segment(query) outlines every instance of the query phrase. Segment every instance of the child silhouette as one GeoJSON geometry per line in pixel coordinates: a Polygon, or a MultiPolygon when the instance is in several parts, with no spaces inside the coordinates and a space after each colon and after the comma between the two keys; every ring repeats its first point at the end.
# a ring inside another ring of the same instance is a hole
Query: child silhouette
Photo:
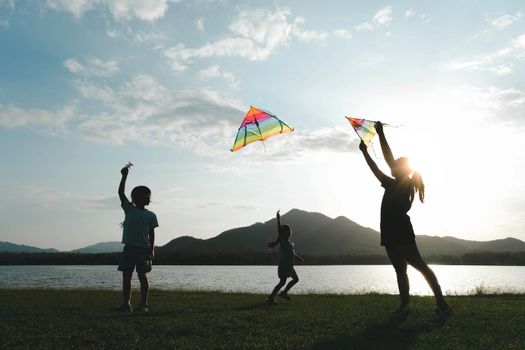
{"type": "Polygon", "coordinates": [[[292,233],[291,227],[286,224],[281,225],[280,218],[280,211],[277,211],[276,215],[278,231],[278,236],[275,240],[268,243],[268,247],[273,248],[279,244],[279,252],[278,275],[280,281],[274,288],[271,294],[266,298],[266,302],[270,304],[275,304],[275,296],[286,283],[287,278],[291,277],[292,279],[281,293],[279,293],[279,296],[286,300],[291,301],[288,292],[299,280],[296,272],[294,268],[294,259],[297,258],[302,262],[304,261],[300,256],[296,255],[294,245],[290,240],[292,233]]]}
{"type": "Polygon", "coordinates": [[[147,274],[152,269],[151,264],[154,257],[154,243],[155,235],[154,230],[158,225],[157,219],[155,214],[144,207],[150,203],[151,192],[149,188],[145,186],[138,186],[133,189],[131,193],[132,202],[129,201],[125,194],[125,185],[131,163],[121,169],[122,176],[118,190],[120,201],[125,214],[125,219],[123,223],[123,228],[122,241],[125,245],[121,255],[118,268],[123,274],[123,296],[122,303],[118,310],[125,311],[133,311],[130,304],[131,300],[131,279],[135,268],[140,282],[141,298],[140,306],[134,311],[145,312],[149,311],[148,301],[149,285],[147,274]]]}
{"type": "Polygon", "coordinates": [[[376,122],[375,127],[378,134],[382,150],[385,160],[390,167],[393,178],[386,175],[380,170],[368,153],[366,145],[361,141],[359,147],[362,152],[369,167],[385,189],[381,207],[381,220],[380,225],[381,245],[385,246],[387,254],[396,272],[401,302],[400,307],[392,313],[398,316],[408,315],[409,309],[409,282],[407,274],[407,264],[411,265],[423,275],[435,295],[437,306],[436,312],[440,315],[445,316],[450,314],[451,310],[443,297],[440,285],[434,273],[421,257],[416,244],[414,231],[410,219],[407,213],[410,209],[417,192],[420,200],[424,202],[424,184],[420,174],[411,168],[406,157],[395,159],[384,134],[382,122],[376,122]]]}

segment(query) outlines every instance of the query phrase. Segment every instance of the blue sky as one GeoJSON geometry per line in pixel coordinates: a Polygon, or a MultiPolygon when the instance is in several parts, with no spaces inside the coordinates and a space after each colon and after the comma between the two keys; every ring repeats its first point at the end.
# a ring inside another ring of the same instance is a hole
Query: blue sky
{"type": "Polygon", "coordinates": [[[229,228],[269,219],[277,209],[297,208],[324,213],[332,217],[343,215],[363,225],[378,228],[382,190],[357,151],[357,138],[344,118],[345,114],[383,121],[398,127],[386,129],[395,156],[409,155],[427,183],[427,203],[414,205],[410,213],[418,234],[451,235],[467,239],[488,240],[512,236],[525,240],[524,132],[525,98],[525,9],[521,1],[465,1],[459,2],[381,1],[354,2],[332,1],[218,1],[62,0],[30,1],[0,0],[0,141],[1,181],[0,240],[46,247],[71,249],[101,241],[119,240],[122,215],[116,193],[122,164],[133,161],[127,189],[144,183],[154,191],[151,209],[159,215],[158,245],[185,234],[207,239],[229,228]],[[259,142],[233,154],[229,151],[237,129],[251,104],[271,111],[296,128],[294,133],[267,140],[265,150],[259,142]]]}

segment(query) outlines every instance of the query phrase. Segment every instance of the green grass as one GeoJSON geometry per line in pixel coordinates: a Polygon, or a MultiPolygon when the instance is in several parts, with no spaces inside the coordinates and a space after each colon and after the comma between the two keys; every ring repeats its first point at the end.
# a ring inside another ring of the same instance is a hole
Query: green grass
{"type": "MultiPolygon", "coordinates": [[[[0,290],[0,349],[207,349],[212,348],[235,349],[479,349],[525,349],[525,295],[498,295],[456,296],[447,298],[455,311],[447,320],[440,320],[433,315],[433,300],[429,297],[411,297],[411,313],[406,320],[394,320],[389,317],[389,311],[397,307],[398,297],[390,295],[295,295],[292,302],[282,302],[274,306],[266,306],[262,295],[206,292],[152,291],[150,298],[152,312],[145,314],[124,314],[114,311],[120,300],[120,292],[81,290],[0,290]]],[[[138,295],[134,294],[134,300],[138,301],[138,295]]]]}

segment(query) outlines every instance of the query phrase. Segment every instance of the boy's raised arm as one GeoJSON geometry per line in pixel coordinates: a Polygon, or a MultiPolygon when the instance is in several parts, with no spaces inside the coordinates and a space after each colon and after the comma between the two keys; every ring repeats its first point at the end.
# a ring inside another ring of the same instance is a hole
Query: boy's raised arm
{"type": "Polygon", "coordinates": [[[121,169],[121,171],[122,177],[119,185],[118,192],[119,197],[121,202],[128,201],[126,196],[125,193],[125,185],[127,177],[129,172],[129,168],[126,166],[121,169]]]}
{"type": "Polygon", "coordinates": [[[394,158],[390,147],[386,139],[383,129],[383,125],[379,120],[374,126],[378,134],[382,151],[384,157],[386,161],[390,168],[393,168],[395,164],[394,158]]]}

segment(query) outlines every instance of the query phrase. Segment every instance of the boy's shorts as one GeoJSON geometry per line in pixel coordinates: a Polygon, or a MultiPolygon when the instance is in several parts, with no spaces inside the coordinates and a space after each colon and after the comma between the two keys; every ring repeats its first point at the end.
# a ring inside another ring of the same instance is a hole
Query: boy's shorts
{"type": "Polygon", "coordinates": [[[296,272],[293,266],[278,266],[278,276],[280,279],[285,278],[289,278],[289,277],[297,279],[298,277],[296,272]]]}
{"type": "Polygon", "coordinates": [[[152,271],[152,263],[151,259],[148,259],[149,252],[149,248],[142,248],[125,245],[119,260],[118,271],[127,272],[132,272],[136,269],[137,273],[146,273],[152,271]]]}

